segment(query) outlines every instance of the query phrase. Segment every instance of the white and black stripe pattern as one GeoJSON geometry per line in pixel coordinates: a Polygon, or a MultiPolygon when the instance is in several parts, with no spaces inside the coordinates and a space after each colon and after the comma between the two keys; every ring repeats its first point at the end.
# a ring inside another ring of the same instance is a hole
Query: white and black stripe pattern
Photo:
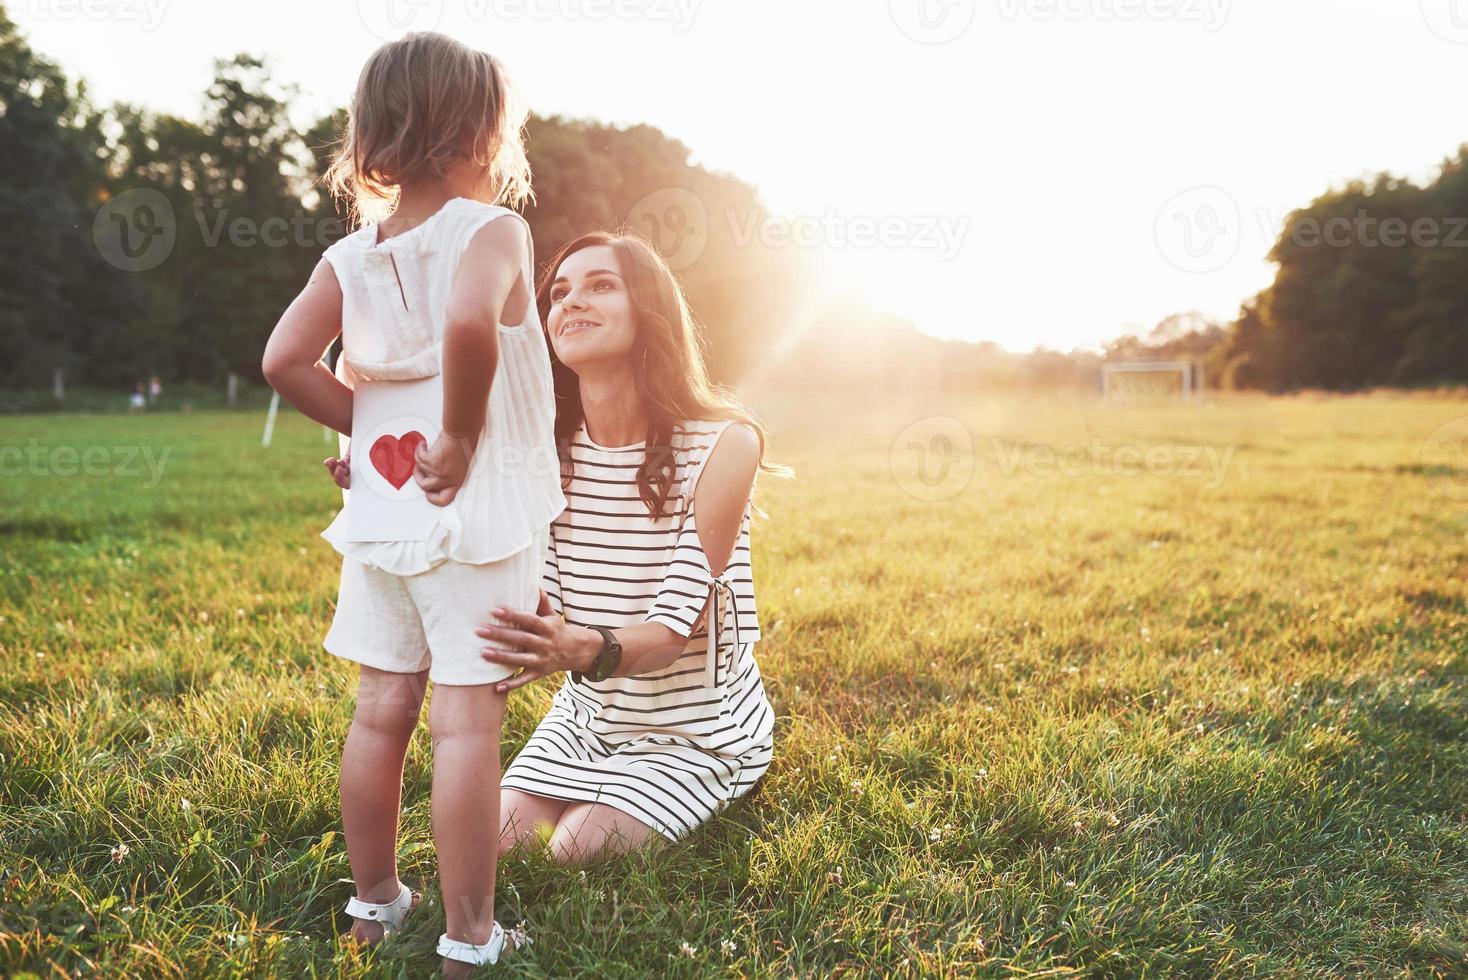
{"type": "Polygon", "coordinates": [[[692,499],[702,467],[728,420],[682,424],[672,436],[675,486],[667,515],[651,519],[636,487],[636,472],[644,457],[645,444],[610,449],[592,444],[583,425],[572,440],[573,475],[566,489],[567,508],[554,523],[542,585],[554,609],[572,623],[620,628],[657,620],[690,640],[678,660],[658,671],[594,683],[566,678],[548,713],[506,772],[502,785],[546,797],[612,804],[675,841],[750,788],[769,767],[774,718],[752,650],[759,637],[749,546],[750,511],[746,507],[734,553],[719,580],[730,594],[716,650],[722,666],[709,684],[707,633],[699,619],[715,583],[694,526],[692,499]]]}

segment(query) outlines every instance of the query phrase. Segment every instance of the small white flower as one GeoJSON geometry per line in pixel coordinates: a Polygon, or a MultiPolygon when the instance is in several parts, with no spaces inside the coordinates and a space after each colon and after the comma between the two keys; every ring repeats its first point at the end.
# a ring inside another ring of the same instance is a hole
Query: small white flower
{"type": "Polygon", "coordinates": [[[111,858],[114,863],[121,863],[127,856],[130,852],[130,848],[124,843],[120,843],[111,849],[111,858]]]}
{"type": "Polygon", "coordinates": [[[691,958],[695,956],[697,952],[696,947],[691,945],[686,941],[682,941],[680,948],[680,955],[691,958]]]}
{"type": "Polygon", "coordinates": [[[727,956],[733,954],[736,949],[736,942],[730,939],[724,939],[720,944],[722,952],[727,956]]]}
{"type": "Polygon", "coordinates": [[[1065,880],[1065,887],[1072,889],[1076,887],[1076,882],[1073,880],[1065,880]]]}

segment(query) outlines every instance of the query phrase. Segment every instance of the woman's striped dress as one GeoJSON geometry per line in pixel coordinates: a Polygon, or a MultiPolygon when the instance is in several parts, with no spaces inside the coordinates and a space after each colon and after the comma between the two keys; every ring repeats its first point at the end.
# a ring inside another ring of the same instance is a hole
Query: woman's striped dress
{"type": "Polygon", "coordinates": [[[730,421],[684,422],[672,436],[675,487],[668,516],[651,519],[634,480],[645,451],[644,443],[610,449],[590,442],[584,423],[572,439],[573,477],[566,488],[567,508],[555,521],[542,584],[552,606],[570,623],[616,629],[656,620],[690,639],[681,657],[663,669],[633,677],[614,677],[599,683],[567,677],[550,710],[503,776],[503,787],[563,800],[607,803],[676,841],[752,786],[770,765],[774,716],[752,651],[760,635],[755,607],[749,541],[750,508],[747,503],[737,543],[722,576],[713,576],[696,531],[692,501],[699,474],[716,441],[730,421]],[[706,603],[718,638],[716,658],[708,655],[708,629],[698,628],[706,603]]]}

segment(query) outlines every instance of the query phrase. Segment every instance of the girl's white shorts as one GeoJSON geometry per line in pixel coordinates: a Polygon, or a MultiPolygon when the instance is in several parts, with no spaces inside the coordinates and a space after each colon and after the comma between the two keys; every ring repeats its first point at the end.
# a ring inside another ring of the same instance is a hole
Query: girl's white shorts
{"type": "Polygon", "coordinates": [[[334,619],[323,644],[326,650],[336,656],[388,672],[415,673],[427,669],[432,683],[451,685],[491,684],[515,674],[514,669],[484,660],[479,654],[492,642],[474,634],[477,627],[494,621],[491,610],[497,606],[534,613],[537,605],[547,541],[547,530],[541,529],[527,548],[499,561],[476,565],[447,561],[426,572],[410,576],[395,575],[345,557],[334,619]]]}

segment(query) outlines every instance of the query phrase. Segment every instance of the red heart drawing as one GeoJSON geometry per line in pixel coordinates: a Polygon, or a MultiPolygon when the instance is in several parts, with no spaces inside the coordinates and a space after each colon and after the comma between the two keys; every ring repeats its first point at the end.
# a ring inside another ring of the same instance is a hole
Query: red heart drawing
{"type": "Polygon", "coordinates": [[[383,435],[374,442],[369,451],[369,458],[374,468],[396,489],[401,489],[411,477],[415,466],[415,455],[418,447],[426,443],[426,437],[414,429],[401,436],[383,435]]]}

